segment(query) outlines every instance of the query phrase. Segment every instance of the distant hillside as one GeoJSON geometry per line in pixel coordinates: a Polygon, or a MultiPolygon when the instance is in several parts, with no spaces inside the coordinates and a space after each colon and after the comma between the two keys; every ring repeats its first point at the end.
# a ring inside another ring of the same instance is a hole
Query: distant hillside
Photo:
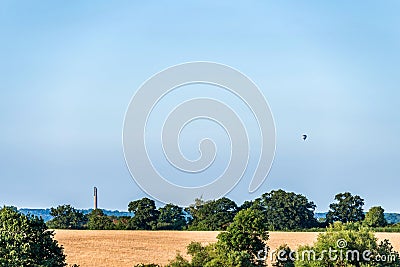
{"type": "MultiPolygon", "coordinates": [[[[42,217],[45,222],[49,221],[53,218],[50,214],[50,209],[19,209],[18,211],[26,215],[28,214],[33,215],[38,217],[42,217]]],[[[115,210],[114,211],[108,210],[103,210],[104,213],[109,216],[114,216],[118,217],[125,216],[132,216],[132,213],[115,210]]],[[[93,209],[84,209],[79,211],[83,212],[85,214],[86,214],[90,213],[93,209]]]]}
{"type": "Polygon", "coordinates": [[[395,224],[400,222],[400,214],[394,213],[385,213],[385,217],[388,223],[391,224],[395,224]]]}
{"type": "MultiPolygon", "coordinates": [[[[400,214],[396,213],[385,213],[385,218],[389,224],[393,224],[400,223],[400,214]]],[[[326,218],[326,214],[328,213],[324,212],[326,213],[315,213],[315,216],[317,219],[322,218],[326,218]]]]}

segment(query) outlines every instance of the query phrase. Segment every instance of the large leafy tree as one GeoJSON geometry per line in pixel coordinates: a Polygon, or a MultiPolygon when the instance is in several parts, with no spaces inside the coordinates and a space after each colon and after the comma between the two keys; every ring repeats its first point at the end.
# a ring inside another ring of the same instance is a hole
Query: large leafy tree
{"type": "Polygon", "coordinates": [[[225,230],[232,221],[238,211],[238,208],[235,202],[225,197],[221,198],[221,199],[204,202],[204,201],[197,199],[195,204],[185,210],[190,214],[191,218],[189,226],[189,229],[196,230],[225,230]]]}
{"type": "Polygon", "coordinates": [[[317,222],[314,217],[314,213],[316,206],[314,203],[309,201],[305,196],[291,192],[286,192],[283,190],[276,190],[278,191],[273,191],[263,194],[261,198],[256,199],[251,207],[263,211],[266,225],[267,225],[269,230],[288,230],[310,228],[316,226],[317,222]]]}
{"type": "Polygon", "coordinates": [[[142,198],[142,199],[130,202],[128,206],[128,211],[134,213],[134,216],[130,219],[128,227],[130,229],[137,230],[141,229],[144,230],[148,230],[156,228],[159,212],[156,208],[155,202],[148,198],[142,198]]]}
{"type": "Polygon", "coordinates": [[[18,267],[22,266],[27,267],[41,266],[42,267],[59,267],[66,266],[65,257],[63,253],[63,249],[53,238],[54,234],[53,231],[48,231],[46,226],[43,220],[33,216],[26,216],[18,212],[15,208],[7,207],[3,207],[0,211],[0,266],[14,267],[18,267]]]}
{"type": "Polygon", "coordinates": [[[329,204],[330,209],[328,213],[326,218],[328,223],[339,221],[343,223],[351,222],[355,222],[362,221],[365,216],[363,211],[364,199],[357,195],[352,195],[349,191],[344,193],[340,193],[335,196],[336,203],[329,204]]]}
{"type": "Polygon", "coordinates": [[[83,229],[87,221],[87,217],[81,212],[69,205],[62,205],[55,208],[51,208],[50,214],[54,218],[46,223],[48,227],[54,229],[83,229]]]}
{"type": "Polygon", "coordinates": [[[159,208],[159,214],[157,226],[158,229],[173,230],[181,230],[186,224],[185,214],[184,213],[183,208],[172,204],[167,204],[163,207],[159,208]]]}
{"type": "Polygon", "coordinates": [[[268,249],[266,242],[268,239],[268,233],[264,221],[263,214],[260,210],[252,209],[245,209],[238,212],[234,218],[232,223],[227,227],[226,231],[220,233],[217,237],[217,243],[204,246],[200,243],[196,242],[192,242],[188,247],[188,254],[191,255],[191,262],[189,262],[178,255],[176,259],[167,266],[170,267],[181,266],[190,267],[212,267],[229,266],[242,267],[265,266],[265,262],[262,258],[268,249]]]}
{"type": "Polygon", "coordinates": [[[91,230],[110,230],[114,229],[114,225],[112,220],[109,216],[105,215],[103,211],[100,209],[95,209],[88,214],[88,219],[87,228],[91,230]]]}
{"type": "Polygon", "coordinates": [[[365,216],[365,218],[363,222],[364,225],[371,227],[383,227],[387,225],[387,222],[384,216],[384,210],[382,207],[378,206],[370,208],[370,209],[365,216]]]}
{"type": "Polygon", "coordinates": [[[249,260],[254,265],[264,264],[257,259],[260,255],[260,251],[264,253],[268,250],[266,242],[269,237],[267,230],[267,227],[264,222],[264,215],[261,211],[253,209],[247,209],[239,211],[234,218],[233,223],[229,225],[225,232],[221,232],[218,236],[218,240],[217,244],[222,250],[227,252],[225,256],[234,255],[247,255],[245,258],[249,260]]]}

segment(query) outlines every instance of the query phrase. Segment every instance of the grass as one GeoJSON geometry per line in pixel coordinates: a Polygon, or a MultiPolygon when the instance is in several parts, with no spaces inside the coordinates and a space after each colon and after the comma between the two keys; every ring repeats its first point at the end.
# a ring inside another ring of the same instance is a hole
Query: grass
{"type": "MultiPolygon", "coordinates": [[[[192,241],[196,241],[206,244],[216,241],[217,232],[189,231],[119,231],[115,230],[111,231],[67,230],[56,230],[55,238],[64,246],[67,257],[68,264],[78,264],[82,267],[89,267],[94,266],[99,267],[106,266],[131,267],[139,263],[151,263],[166,264],[170,260],[174,258],[177,252],[179,252],[186,257],[186,246],[192,241]]],[[[281,244],[288,244],[292,249],[296,249],[299,245],[312,244],[316,239],[318,233],[314,232],[270,232],[270,240],[268,240],[268,244],[272,250],[276,249],[281,244]]],[[[375,233],[379,240],[389,239],[397,251],[400,251],[400,233],[375,233]]]]}

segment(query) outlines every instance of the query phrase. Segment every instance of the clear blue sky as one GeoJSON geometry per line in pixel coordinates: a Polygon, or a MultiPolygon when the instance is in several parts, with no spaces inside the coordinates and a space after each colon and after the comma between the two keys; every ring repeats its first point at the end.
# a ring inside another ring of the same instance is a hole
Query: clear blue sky
{"type": "Polygon", "coordinates": [[[133,181],[125,165],[122,149],[122,124],[126,108],[134,92],[148,77],[169,66],[188,61],[213,61],[229,65],[244,72],[259,86],[268,100],[275,118],[277,134],[276,158],[269,176],[259,190],[252,195],[247,192],[248,181],[244,181],[227,196],[239,202],[254,198],[269,190],[280,188],[304,194],[316,203],[319,211],[325,211],[337,192],[350,191],[366,198],[366,208],[380,204],[388,211],[400,212],[400,166],[400,74],[400,2],[394,1],[202,1],[2,1],[0,7],[0,204],[22,207],[49,207],[67,203],[79,208],[92,207],[92,188],[95,184],[99,189],[101,208],[126,210],[128,201],[146,196],[133,181]],[[309,134],[309,139],[303,143],[300,138],[303,133],[309,134]]]}

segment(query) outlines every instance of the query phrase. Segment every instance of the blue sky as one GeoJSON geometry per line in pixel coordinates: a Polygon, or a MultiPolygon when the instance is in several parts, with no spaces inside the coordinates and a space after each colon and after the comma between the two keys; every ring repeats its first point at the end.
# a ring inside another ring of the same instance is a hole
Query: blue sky
{"type": "Polygon", "coordinates": [[[388,211],[399,211],[400,114],[399,103],[400,22],[398,1],[301,1],[217,1],[180,2],[168,1],[32,1],[0,1],[0,180],[0,203],[22,207],[48,207],[68,203],[79,208],[92,207],[92,188],[95,184],[99,189],[101,207],[111,209],[126,209],[128,201],[146,196],[133,181],[125,165],[122,149],[122,125],[127,105],[138,87],[150,76],[172,65],[190,61],[211,61],[230,65],[248,75],[260,88],[268,100],[275,119],[277,135],[276,158],[269,176],[260,189],[253,194],[247,193],[248,182],[245,178],[228,196],[240,203],[272,189],[282,188],[304,194],[316,203],[319,211],[325,211],[337,192],[350,191],[366,198],[366,208],[380,204],[388,211]],[[300,138],[304,132],[310,136],[305,143],[300,138]]]}

